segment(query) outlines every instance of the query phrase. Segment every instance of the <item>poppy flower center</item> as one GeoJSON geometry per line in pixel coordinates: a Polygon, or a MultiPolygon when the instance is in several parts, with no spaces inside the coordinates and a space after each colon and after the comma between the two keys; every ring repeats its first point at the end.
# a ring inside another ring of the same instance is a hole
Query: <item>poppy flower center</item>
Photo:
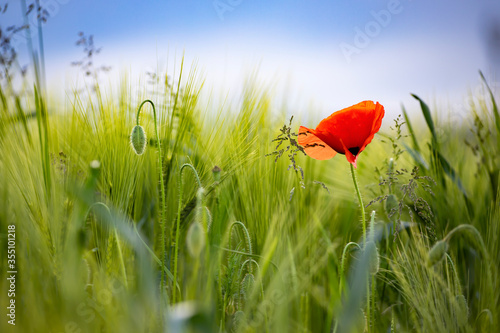
{"type": "Polygon", "coordinates": [[[359,147],[351,147],[353,148],[348,148],[348,149],[351,153],[351,154],[355,156],[359,153],[360,149],[359,147]]]}

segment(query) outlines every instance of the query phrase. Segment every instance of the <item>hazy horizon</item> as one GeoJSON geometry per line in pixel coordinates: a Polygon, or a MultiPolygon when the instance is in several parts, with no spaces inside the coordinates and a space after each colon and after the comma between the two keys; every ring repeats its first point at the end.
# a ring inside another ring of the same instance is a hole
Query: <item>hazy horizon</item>
{"type": "MultiPolygon", "coordinates": [[[[292,112],[303,114],[317,111],[322,115],[367,99],[376,100],[384,104],[391,115],[399,114],[401,102],[410,108],[417,105],[409,93],[415,93],[430,101],[456,108],[463,108],[469,90],[475,91],[480,84],[478,69],[484,72],[494,88],[498,90],[498,66],[488,52],[487,28],[500,17],[492,13],[500,13],[499,1],[418,1],[404,0],[344,2],[316,1],[273,2],[236,0],[214,1],[148,1],[141,3],[88,1],[84,3],[68,0],[45,1],[50,16],[43,28],[48,85],[60,95],[76,86],[77,70],[70,64],[83,56],[82,50],[75,45],[79,32],[94,36],[95,45],[103,50],[95,59],[96,65],[112,66],[112,70],[100,77],[116,82],[125,72],[134,83],[144,82],[146,71],[157,71],[171,75],[184,53],[187,70],[195,63],[202,77],[206,79],[205,92],[217,97],[222,96],[237,100],[246,78],[255,72],[258,81],[274,85],[278,98],[284,93],[292,112]]],[[[20,3],[10,3],[8,24],[22,22],[20,3]]],[[[25,47],[22,37],[18,39],[19,48],[25,47]]],[[[20,60],[29,63],[25,54],[20,60]]]]}

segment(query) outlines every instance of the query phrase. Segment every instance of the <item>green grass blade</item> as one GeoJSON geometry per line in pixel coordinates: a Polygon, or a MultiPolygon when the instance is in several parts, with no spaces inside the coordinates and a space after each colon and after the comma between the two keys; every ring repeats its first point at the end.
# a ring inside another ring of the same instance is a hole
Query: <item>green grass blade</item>
{"type": "Polygon", "coordinates": [[[427,170],[429,169],[429,165],[428,164],[424,158],[417,149],[413,149],[408,146],[407,144],[403,142],[403,146],[404,146],[406,150],[417,164],[427,170]]]}
{"type": "Polygon", "coordinates": [[[47,192],[45,192],[50,198],[51,188],[50,161],[49,151],[49,141],[48,132],[47,115],[45,111],[44,103],[42,98],[39,93],[36,84],[34,87],[35,101],[37,117],[37,121],[39,134],[39,138],[41,150],[41,157],[44,180],[47,192]]]}
{"type": "Polygon", "coordinates": [[[412,125],[410,119],[404,106],[405,105],[401,105],[402,110],[404,118],[408,128],[409,133],[411,137],[413,145],[413,147],[416,151],[420,151],[420,148],[412,125]]]}
{"type": "Polygon", "coordinates": [[[486,79],[481,71],[479,71],[479,73],[482,79],[488,90],[492,104],[493,112],[495,120],[495,124],[497,129],[498,135],[500,135],[500,115],[497,104],[492,91],[488,84],[486,79]]]}
{"type": "Polygon", "coordinates": [[[32,144],[32,140],[31,135],[29,131],[27,121],[26,116],[22,109],[20,99],[17,95],[15,98],[15,99],[17,115],[17,118],[21,121],[25,132],[27,137],[30,144],[31,145],[32,144]]]}
{"type": "Polygon", "coordinates": [[[438,144],[436,132],[430,109],[428,106],[421,98],[414,94],[410,94],[419,101],[421,108],[423,114],[426,122],[432,135],[433,141],[433,145],[437,145],[438,144]]]}

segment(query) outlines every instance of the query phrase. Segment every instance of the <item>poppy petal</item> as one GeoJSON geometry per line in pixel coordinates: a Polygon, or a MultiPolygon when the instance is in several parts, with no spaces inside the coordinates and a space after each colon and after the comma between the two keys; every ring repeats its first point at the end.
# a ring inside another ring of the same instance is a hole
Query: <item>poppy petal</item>
{"type": "Polygon", "coordinates": [[[359,155],[372,140],[375,134],[380,128],[384,114],[384,108],[378,101],[376,104],[371,101],[365,101],[333,113],[328,117],[322,120],[316,128],[315,133],[318,137],[339,153],[345,154],[346,148],[355,156],[359,155]],[[341,144],[340,140],[344,141],[341,144]]]}
{"type": "Polygon", "coordinates": [[[384,108],[380,103],[367,100],[333,113],[328,117],[322,120],[314,130],[303,127],[300,128],[298,142],[304,147],[307,154],[316,159],[327,159],[333,157],[336,153],[345,154],[348,161],[356,167],[356,160],[359,155],[373,139],[375,134],[380,130],[381,124],[385,113],[384,108]]]}
{"type": "Polygon", "coordinates": [[[300,126],[298,136],[298,143],[303,147],[306,154],[312,158],[319,160],[326,160],[331,158],[335,156],[336,152],[329,145],[324,142],[314,134],[314,130],[312,130],[302,126],[300,126]]]}
{"type": "Polygon", "coordinates": [[[344,149],[345,153],[345,155],[349,163],[353,164],[353,165],[356,169],[357,165],[357,156],[359,155],[353,155],[349,149],[348,150],[341,139],[341,143],[344,149]]]}
{"type": "Polygon", "coordinates": [[[317,135],[325,142],[338,152],[344,153],[344,148],[340,141],[341,138],[347,149],[357,147],[361,152],[372,139],[374,134],[379,129],[384,112],[383,106],[378,103],[376,104],[371,101],[364,101],[362,102],[334,113],[320,122],[316,129],[317,135]]]}
{"type": "Polygon", "coordinates": [[[374,137],[375,133],[377,133],[380,129],[382,122],[382,120],[385,114],[385,111],[383,106],[377,102],[375,106],[375,114],[371,131],[370,135],[366,138],[363,144],[360,149],[360,152],[364,150],[367,145],[371,142],[374,137]]]}

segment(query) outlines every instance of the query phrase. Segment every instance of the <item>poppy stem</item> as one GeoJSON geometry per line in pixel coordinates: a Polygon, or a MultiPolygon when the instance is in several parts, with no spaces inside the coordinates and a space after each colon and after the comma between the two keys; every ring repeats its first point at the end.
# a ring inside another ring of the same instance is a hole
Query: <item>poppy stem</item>
{"type": "Polygon", "coordinates": [[[361,210],[362,223],[363,237],[363,242],[365,245],[366,241],[366,225],[365,210],[363,202],[359,188],[353,164],[350,164],[352,177],[357,196],[361,210]]]}
{"type": "MultiPolygon", "coordinates": [[[[356,176],[355,171],[353,164],[351,164],[351,172],[354,185],[358,199],[361,210],[362,223],[363,235],[363,245],[366,251],[366,227],[365,208],[363,203],[356,176]]],[[[371,313],[372,311],[370,307],[370,281],[368,276],[367,278],[367,302],[366,306],[367,312],[367,331],[370,332],[371,330],[371,313]]],[[[372,284],[373,282],[373,276],[372,278],[372,284]]]]}
{"type": "MultiPolygon", "coordinates": [[[[166,215],[166,202],[165,189],[163,175],[163,170],[161,148],[161,143],[157,123],[156,112],[154,103],[148,99],[142,102],[138,108],[136,118],[136,122],[138,126],[139,124],[140,114],[142,106],[147,103],[151,104],[154,118],[155,134],[156,134],[158,153],[158,163],[160,178],[160,182],[161,190],[160,188],[161,202],[160,224],[161,228],[161,253],[162,263],[164,267],[166,266],[165,257],[165,241],[166,223],[165,219],[166,215]]],[[[165,277],[164,269],[162,272],[160,286],[160,290],[164,291],[163,290],[165,277]]],[[[174,289],[175,291],[175,284],[174,289]]]]}

